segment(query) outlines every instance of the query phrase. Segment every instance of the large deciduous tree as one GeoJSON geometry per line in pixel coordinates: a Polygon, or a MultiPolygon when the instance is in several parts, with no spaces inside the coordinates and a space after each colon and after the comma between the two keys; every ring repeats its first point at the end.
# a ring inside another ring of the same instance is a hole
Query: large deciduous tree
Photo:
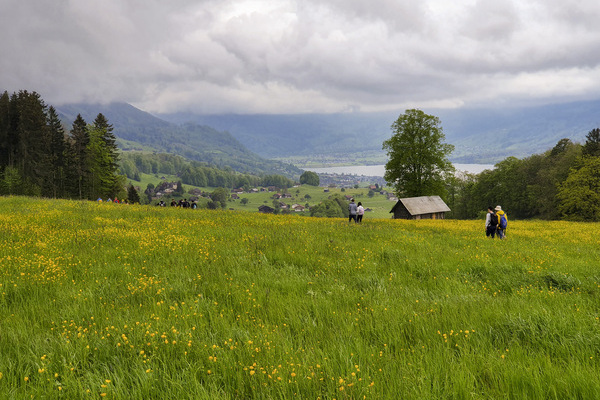
{"type": "Polygon", "coordinates": [[[227,204],[227,200],[229,199],[229,191],[224,188],[216,188],[210,195],[211,200],[217,204],[219,204],[223,209],[226,208],[227,204]]]}
{"type": "Polygon", "coordinates": [[[410,197],[432,195],[444,195],[445,191],[444,182],[447,175],[452,173],[454,169],[448,158],[455,146],[444,143],[445,136],[443,132],[439,118],[426,114],[421,110],[409,109],[392,124],[393,136],[383,143],[383,149],[387,151],[389,160],[386,164],[385,180],[394,186],[396,193],[400,196],[410,197]]]}
{"type": "Polygon", "coordinates": [[[586,141],[583,147],[582,152],[583,155],[592,156],[596,157],[600,156],[600,128],[595,128],[590,131],[586,136],[586,141]]]}
{"type": "Polygon", "coordinates": [[[573,168],[564,182],[559,187],[558,193],[559,205],[559,210],[566,219],[585,221],[600,221],[600,157],[583,157],[577,161],[581,164],[577,168],[573,168]]]}
{"type": "Polygon", "coordinates": [[[305,184],[313,186],[319,186],[320,182],[320,178],[319,178],[318,174],[312,171],[304,171],[300,177],[300,184],[305,184]]]}

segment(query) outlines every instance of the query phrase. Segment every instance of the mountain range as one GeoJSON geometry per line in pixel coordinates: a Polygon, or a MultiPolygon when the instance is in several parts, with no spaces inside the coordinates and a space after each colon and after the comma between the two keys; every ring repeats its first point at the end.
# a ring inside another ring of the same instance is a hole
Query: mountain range
{"type": "Polygon", "coordinates": [[[108,104],[73,104],[57,107],[57,111],[63,122],[69,127],[79,113],[89,123],[93,122],[98,113],[102,113],[113,126],[118,145],[123,151],[132,150],[171,153],[180,155],[191,160],[199,161],[221,168],[230,168],[239,172],[257,175],[268,174],[279,174],[290,177],[298,177],[303,172],[292,165],[264,158],[249,150],[228,132],[218,131],[208,126],[203,126],[193,123],[177,124],[166,121],[134,107],[126,103],[112,103],[108,104]]]}
{"type": "MultiPolygon", "coordinates": [[[[585,135],[600,124],[600,100],[519,108],[513,107],[478,109],[423,109],[426,113],[440,118],[447,142],[456,146],[450,160],[457,163],[477,163],[488,164],[497,162],[510,156],[521,158],[550,149],[563,137],[580,142],[585,141],[585,135]]],[[[382,152],[382,143],[392,135],[391,125],[404,110],[395,112],[280,115],[201,115],[190,113],[162,114],[161,118],[176,123],[193,122],[229,132],[253,152],[268,158],[304,155],[316,157],[336,153],[357,154],[368,151],[382,152]]]]}
{"type": "MultiPolygon", "coordinates": [[[[396,112],[280,115],[241,115],[237,114],[205,115],[190,113],[179,113],[152,115],[125,103],[103,104],[73,104],[56,107],[68,127],[79,113],[87,122],[92,122],[98,113],[102,112],[113,126],[121,148],[173,153],[220,167],[228,167],[241,172],[258,174],[277,173],[292,177],[297,176],[302,172],[297,167],[271,159],[295,156],[305,156],[317,160],[333,154],[342,154],[351,161],[366,152],[380,153],[383,158],[382,142],[392,136],[391,125],[404,110],[396,112]]],[[[568,138],[576,142],[584,142],[586,133],[600,125],[600,100],[595,100],[531,107],[512,107],[480,109],[423,109],[426,113],[439,117],[448,143],[455,145],[455,150],[450,159],[456,163],[495,163],[510,156],[521,158],[550,149],[562,138],[568,138]]]]}

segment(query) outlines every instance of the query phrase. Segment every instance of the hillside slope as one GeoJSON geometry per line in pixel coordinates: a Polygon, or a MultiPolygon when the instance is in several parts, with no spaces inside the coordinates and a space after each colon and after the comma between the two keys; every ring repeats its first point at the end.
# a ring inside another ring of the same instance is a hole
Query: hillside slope
{"type": "MultiPolygon", "coordinates": [[[[66,105],[56,108],[64,122],[69,126],[79,113],[89,123],[93,122],[98,113],[103,113],[114,127],[115,136],[119,139],[134,142],[133,147],[148,147],[156,151],[178,154],[192,160],[201,161],[221,168],[228,167],[240,172],[255,174],[281,174],[291,177],[298,177],[302,171],[291,165],[265,159],[250,151],[229,133],[225,132],[220,132],[210,127],[191,123],[180,125],[165,121],[125,103],[112,103],[107,105],[93,104],[82,104],[66,105]],[[135,146],[136,142],[144,146],[135,146]]],[[[126,145],[120,142],[122,148],[132,147],[131,142],[126,145]]]]}

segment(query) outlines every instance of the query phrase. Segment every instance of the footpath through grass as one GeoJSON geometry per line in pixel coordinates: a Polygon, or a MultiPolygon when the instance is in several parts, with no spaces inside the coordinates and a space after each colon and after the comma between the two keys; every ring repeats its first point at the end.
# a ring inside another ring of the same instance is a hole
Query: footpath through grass
{"type": "Polygon", "coordinates": [[[484,239],[483,221],[426,221],[368,220],[362,225],[348,225],[346,221],[221,211],[191,210],[85,202],[0,198],[0,398],[215,399],[401,399],[536,399],[595,398],[600,391],[600,289],[598,224],[511,221],[506,241],[484,239]]]}

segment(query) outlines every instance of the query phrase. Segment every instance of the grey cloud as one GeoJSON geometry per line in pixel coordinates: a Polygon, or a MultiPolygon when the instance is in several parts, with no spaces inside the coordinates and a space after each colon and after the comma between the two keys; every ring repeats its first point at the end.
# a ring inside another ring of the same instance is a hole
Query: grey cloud
{"type": "Polygon", "coordinates": [[[150,111],[171,111],[187,109],[204,112],[331,112],[353,107],[368,110],[435,104],[459,105],[533,98],[548,102],[561,97],[591,96],[600,89],[597,78],[600,67],[600,5],[591,0],[507,2],[426,0],[418,2],[391,0],[368,2],[360,0],[226,0],[179,0],[174,2],[132,0],[27,2],[6,0],[0,4],[0,34],[9,40],[0,41],[0,80],[8,91],[23,89],[37,90],[50,102],[127,100],[150,111]]]}

